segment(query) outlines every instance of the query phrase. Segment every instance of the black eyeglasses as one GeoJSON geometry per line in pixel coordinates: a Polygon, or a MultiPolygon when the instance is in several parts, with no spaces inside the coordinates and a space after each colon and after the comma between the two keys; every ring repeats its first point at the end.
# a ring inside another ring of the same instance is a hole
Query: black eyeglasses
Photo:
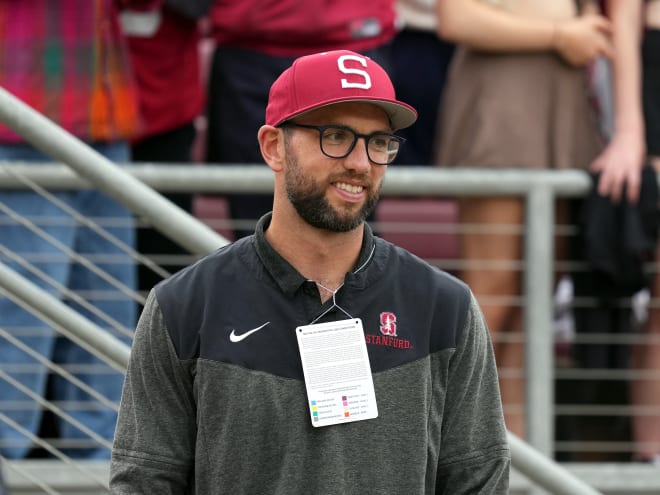
{"type": "Polygon", "coordinates": [[[346,126],[332,125],[321,126],[305,125],[292,122],[286,122],[281,125],[295,127],[318,130],[320,139],[320,147],[323,154],[331,158],[344,158],[352,152],[359,137],[364,139],[368,158],[372,162],[379,165],[387,165],[392,163],[398,153],[401,143],[405,142],[404,138],[392,134],[381,132],[376,132],[369,134],[361,134],[346,126]]]}

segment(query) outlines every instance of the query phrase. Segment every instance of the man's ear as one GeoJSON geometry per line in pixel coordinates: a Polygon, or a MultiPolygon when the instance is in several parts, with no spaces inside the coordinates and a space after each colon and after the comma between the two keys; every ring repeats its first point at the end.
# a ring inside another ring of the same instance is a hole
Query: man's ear
{"type": "Polygon", "coordinates": [[[284,144],[284,135],[281,129],[268,125],[263,125],[258,132],[258,140],[261,152],[262,155],[266,163],[273,171],[278,172],[283,170],[285,149],[284,144]]]}

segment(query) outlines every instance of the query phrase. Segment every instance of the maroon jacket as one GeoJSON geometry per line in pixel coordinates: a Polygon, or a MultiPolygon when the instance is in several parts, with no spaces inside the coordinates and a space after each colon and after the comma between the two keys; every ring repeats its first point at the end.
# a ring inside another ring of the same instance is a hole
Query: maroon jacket
{"type": "Polygon", "coordinates": [[[218,44],[248,49],[279,56],[297,56],[325,50],[347,49],[359,52],[377,47],[391,40],[397,31],[395,8],[392,0],[215,0],[210,12],[213,35],[218,44]]]}
{"type": "Polygon", "coordinates": [[[172,130],[191,122],[202,110],[204,103],[204,91],[200,71],[200,34],[197,21],[178,14],[164,6],[162,10],[162,21],[156,33],[150,37],[127,36],[133,68],[139,89],[139,102],[146,129],[140,138],[148,137],[158,133],[172,130]]]}

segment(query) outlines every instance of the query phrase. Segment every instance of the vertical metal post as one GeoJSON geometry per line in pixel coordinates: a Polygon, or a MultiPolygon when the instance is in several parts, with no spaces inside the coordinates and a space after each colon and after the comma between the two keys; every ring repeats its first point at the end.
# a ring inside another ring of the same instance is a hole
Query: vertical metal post
{"type": "Polygon", "coordinates": [[[554,256],[554,195],[551,187],[538,182],[530,190],[526,197],[525,240],[525,265],[524,286],[525,308],[525,337],[526,417],[528,442],[538,450],[553,459],[554,449],[554,350],[552,328],[552,307],[554,256]]]}

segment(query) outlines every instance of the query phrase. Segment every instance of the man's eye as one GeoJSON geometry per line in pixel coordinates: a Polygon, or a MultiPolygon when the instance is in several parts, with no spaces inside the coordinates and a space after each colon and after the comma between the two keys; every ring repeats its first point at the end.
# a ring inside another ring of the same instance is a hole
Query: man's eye
{"type": "Polygon", "coordinates": [[[324,140],[327,142],[332,144],[337,143],[335,144],[343,143],[350,139],[349,134],[346,130],[338,129],[328,129],[324,134],[324,140]]]}
{"type": "Polygon", "coordinates": [[[384,150],[388,149],[390,141],[389,137],[384,135],[380,136],[376,135],[371,137],[370,142],[371,146],[375,149],[384,150]]]}

